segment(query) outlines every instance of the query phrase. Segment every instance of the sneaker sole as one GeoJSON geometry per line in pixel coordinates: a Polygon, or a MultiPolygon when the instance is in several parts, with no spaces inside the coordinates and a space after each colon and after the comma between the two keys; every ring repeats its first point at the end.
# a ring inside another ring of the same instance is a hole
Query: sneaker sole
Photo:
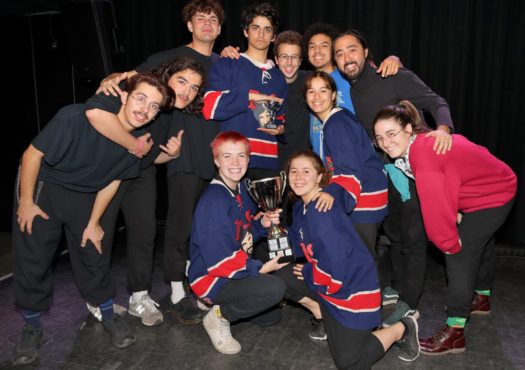
{"type": "Polygon", "coordinates": [[[491,311],[471,311],[470,314],[473,315],[489,315],[491,311]]]}
{"type": "Polygon", "coordinates": [[[310,339],[318,341],[323,341],[327,340],[327,335],[325,335],[325,336],[321,338],[322,337],[315,337],[309,336],[310,339]]]}
{"type": "Polygon", "coordinates": [[[382,306],[390,305],[392,304],[396,304],[398,300],[397,298],[395,299],[389,299],[382,302],[382,306]]]}
{"type": "Polygon", "coordinates": [[[451,353],[452,354],[456,354],[465,352],[466,348],[466,347],[458,349],[453,349],[438,353],[426,352],[425,353],[422,349],[421,352],[421,354],[423,354],[427,356],[436,356],[443,355],[451,353]]]}
{"type": "MultiPolygon", "coordinates": [[[[142,324],[146,326],[155,326],[161,324],[163,321],[163,319],[159,319],[153,323],[148,323],[143,320],[145,319],[142,319],[142,324]]],[[[140,314],[138,312],[134,311],[131,309],[128,310],[128,311],[130,315],[140,318],[142,318],[140,314]]]]}
{"type": "Polygon", "coordinates": [[[213,341],[212,339],[212,335],[211,335],[209,330],[208,329],[205,322],[204,321],[203,326],[211,340],[212,340],[212,344],[217,351],[224,354],[236,354],[240,352],[242,348],[241,348],[237,351],[226,351],[219,348],[216,345],[213,341]]]}
{"type": "MultiPolygon", "coordinates": [[[[15,359],[13,357],[12,360],[13,365],[22,365],[29,364],[35,361],[38,356],[38,351],[35,355],[31,357],[27,356],[22,356],[15,359]]],[[[39,342],[38,341],[37,350],[41,347],[41,345],[45,342],[46,338],[44,334],[43,336],[39,342]]]]}
{"type": "MultiPolygon", "coordinates": [[[[417,319],[415,320],[414,320],[416,331],[416,336],[418,347],[418,354],[412,359],[407,359],[400,356],[398,356],[398,358],[404,361],[409,362],[415,361],[419,356],[422,352],[420,343],[419,342],[418,331],[419,331],[417,319]]],[[[415,314],[413,317],[415,318],[415,314]]],[[[419,318],[419,313],[418,316],[419,318]]]]}
{"type": "MultiPolygon", "coordinates": [[[[418,312],[417,310],[416,314],[412,315],[412,317],[414,317],[417,321],[420,317],[419,310],[418,312]]],[[[384,322],[383,321],[382,327],[385,328],[390,327],[390,326],[395,324],[396,323],[391,324],[387,324],[384,322]]]]}
{"type": "Polygon", "coordinates": [[[134,343],[135,343],[136,339],[136,338],[134,335],[133,338],[128,338],[124,339],[124,341],[120,343],[112,342],[114,346],[121,349],[129,346],[134,343]]]}
{"type": "Polygon", "coordinates": [[[170,313],[176,317],[179,321],[185,324],[195,324],[199,323],[203,321],[203,317],[202,316],[198,319],[189,320],[184,318],[180,317],[172,307],[170,307],[170,313]]]}

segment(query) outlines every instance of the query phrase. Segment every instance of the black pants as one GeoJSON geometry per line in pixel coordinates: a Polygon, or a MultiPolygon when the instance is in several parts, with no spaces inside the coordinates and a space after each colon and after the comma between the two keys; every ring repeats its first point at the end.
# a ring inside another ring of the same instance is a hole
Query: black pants
{"type": "Polygon", "coordinates": [[[279,270],[272,273],[286,282],[286,292],[285,297],[293,301],[297,302],[306,297],[318,302],[320,301],[320,307],[326,332],[328,337],[328,342],[332,355],[334,361],[338,369],[370,369],[374,363],[383,357],[385,352],[382,344],[376,336],[372,335],[372,329],[368,330],[357,330],[348,328],[342,325],[334,319],[324,306],[325,302],[319,299],[316,293],[310,290],[304,281],[297,279],[297,275],[293,274],[293,266],[296,264],[291,264],[279,270]]]}
{"type": "Polygon", "coordinates": [[[122,209],[126,227],[127,239],[127,272],[128,282],[127,287],[130,292],[136,292],[152,289],[152,276],[156,229],[156,200],[157,196],[156,177],[157,167],[154,164],[141,172],[138,178],[122,181],[117,193],[108,206],[100,222],[101,227],[104,231],[104,238],[102,244],[103,252],[110,262],[111,258],[117,218],[120,209],[122,209]]]}
{"type": "Polygon", "coordinates": [[[231,323],[244,318],[251,318],[251,322],[263,327],[279,324],[281,317],[281,310],[277,305],[282,299],[286,290],[286,286],[282,280],[277,277],[266,274],[260,274],[257,276],[248,276],[241,279],[233,279],[224,285],[214,300],[214,304],[220,305],[221,314],[231,323]]]}
{"type": "Polygon", "coordinates": [[[53,287],[51,266],[64,229],[66,236],[73,273],[78,287],[84,299],[94,304],[100,304],[105,302],[116,295],[115,285],[110,273],[109,265],[105,257],[100,253],[89,239],[85,247],[81,247],[83,233],[88,224],[96,197],[96,193],[79,193],[54,184],[39,182],[36,186],[34,196],[35,203],[50,217],[46,220],[37,215],[33,221],[31,236],[26,231],[22,233],[17,222],[16,212],[18,208],[17,189],[15,193],[13,219],[12,249],[13,277],[15,300],[15,305],[24,310],[39,312],[49,310],[53,294],[53,287]]]}
{"type": "MultiPolygon", "coordinates": [[[[271,169],[249,168],[245,176],[242,181],[246,178],[250,179],[252,181],[260,180],[262,179],[280,176],[280,169],[271,169]]],[[[264,263],[269,261],[267,239],[268,238],[264,237],[254,244],[253,254],[253,258],[258,260],[264,263]]],[[[241,184],[242,190],[246,191],[242,182],[241,184]]],[[[257,212],[262,211],[260,208],[257,212]]],[[[280,220],[282,223],[282,218],[280,220]]]]}
{"type": "Polygon", "coordinates": [[[471,304],[475,290],[491,290],[495,268],[495,251],[496,247],[494,234],[506,219],[514,203],[514,198],[504,206],[465,213],[458,229],[459,236],[462,243],[461,251],[455,254],[445,254],[448,283],[446,304],[448,308],[448,317],[454,317],[467,318],[470,314],[471,304]]]}
{"type": "Polygon", "coordinates": [[[408,304],[411,309],[417,308],[424,286],[426,267],[427,236],[425,230],[415,183],[411,178],[409,181],[410,199],[403,202],[400,194],[394,186],[389,176],[388,201],[389,213],[383,224],[383,228],[387,237],[391,243],[390,249],[392,268],[392,288],[400,293],[399,300],[408,304]]]}
{"type": "Polygon", "coordinates": [[[376,250],[376,246],[378,230],[382,223],[370,224],[363,224],[353,223],[354,228],[360,239],[366,247],[372,256],[377,269],[379,261],[376,250]]]}
{"type": "Polygon", "coordinates": [[[186,274],[186,264],[189,259],[189,243],[191,232],[194,212],[199,199],[211,181],[201,179],[195,175],[187,173],[177,173],[168,178],[168,193],[169,207],[166,222],[164,249],[164,279],[168,281],[182,282],[186,274]]]}

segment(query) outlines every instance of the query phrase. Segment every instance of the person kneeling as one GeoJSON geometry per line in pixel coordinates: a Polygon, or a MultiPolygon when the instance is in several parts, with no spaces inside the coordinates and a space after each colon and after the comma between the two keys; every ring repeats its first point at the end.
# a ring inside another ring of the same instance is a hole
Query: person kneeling
{"type": "Polygon", "coordinates": [[[207,302],[213,304],[213,308],[203,320],[203,324],[210,337],[215,348],[221,353],[232,354],[240,352],[242,346],[231,336],[230,323],[245,318],[250,318],[253,323],[263,327],[279,324],[281,317],[281,310],[276,306],[282,299],[287,288],[280,278],[267,274],[287,265],[277,263],[282,254],[264,264],[257,260],[252,259],[253,244],[267,233],[263,230],[273,223],[279,224],[279,212],[264,214],[261,219],[254,217],[257,207],[240,183],[247,170],[251,151],[251,144],[243,135],[233,131],[227,131],[218,135],[211,144],[212,150],[219,173],[201,197],[194,215],[190,244],[190,257],[189,278],[191,287],[196,294],[207,302]]]}
{"type": "Polygon", "coordinates": [[[381,297],[374,260],[357,234],[349,218],[336,204],[325,212],[318,212],[315,208],[318,199],[312,200],[317,193],[330,182],[331,173],[323,164],[319,156],[310,150],[302,150],[293,154],[287,163],[286,171],[291,189],[290,198],[301,198],[294,206],[293,226],[287,230],[297,257],[305,256],[309,263],[291,265],[273,274],[285,280],[287,287],[286,298],[301,304],[310,310],[317,319],[323,319],[330,349],[335,363],[338,369],[368,369],[383,356],[390,346],[396,342],[406,354],[398,356],[405,361],[413,361],[419,356],[418,329],[417,321],[412,317],[405,317],[399,322],[385,329],[372,332],[373,328],[381,324],[381,297]]]}

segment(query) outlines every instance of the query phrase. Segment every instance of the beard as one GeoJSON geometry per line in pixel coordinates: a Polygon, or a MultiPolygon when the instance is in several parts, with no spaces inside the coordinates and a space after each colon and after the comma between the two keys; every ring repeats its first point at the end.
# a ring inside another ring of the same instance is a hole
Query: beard
{"type": "Polygon", "coordinates": [[[355,62],[350,62],[345,64],[343,70],[339,70],[344,77],[346,79],[350,82],[354,82],[358,80],[363,74],[365,69],[365,61],[364,61],[360,64],[359,64],[355,62]],[[347,73],[346,71],[346,67],[351,64],[355,64],[357,67],[357,71],[353,73],[347,73]]]}

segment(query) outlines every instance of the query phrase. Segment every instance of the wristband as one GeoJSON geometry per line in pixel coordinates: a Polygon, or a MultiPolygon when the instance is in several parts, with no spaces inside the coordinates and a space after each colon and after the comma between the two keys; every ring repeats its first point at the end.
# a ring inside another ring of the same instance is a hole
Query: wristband
{"type": "Polygon", "coordinates": [[[136,152],[132,152],[128,150],[129,153],[135,155],[140,152],[143,147],[143,143],[141,139],[139,138],[136,139],[138,140],[140,144],[139,143],[139,148],[136,152]]]}
{"type": "Polygon", "coordinates": [[[175,157],[173,157],[166,153],[169,157],[169,158],[174,159],[178,158],[180,155],[180,151],[179,154],[175,157]]]}

